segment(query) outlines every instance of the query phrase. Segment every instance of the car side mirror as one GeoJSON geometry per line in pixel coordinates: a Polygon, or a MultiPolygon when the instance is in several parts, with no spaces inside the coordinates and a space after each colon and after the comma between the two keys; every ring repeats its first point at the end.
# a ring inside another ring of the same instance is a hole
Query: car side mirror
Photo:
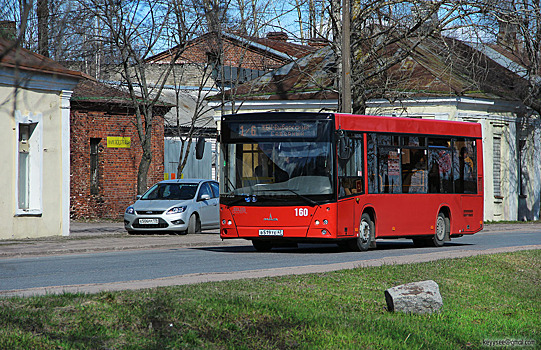
{"type": "Polygon", "coordinates": [[[136,200],[138,200],[142,198],[142,195],[136,195],[136,200]]]}
{"type": "Polygon", "coordinates": [[[204,194],[200,196],[199,201],[203,201],[208,200],[211,198],[209,194],[204,194]]]}

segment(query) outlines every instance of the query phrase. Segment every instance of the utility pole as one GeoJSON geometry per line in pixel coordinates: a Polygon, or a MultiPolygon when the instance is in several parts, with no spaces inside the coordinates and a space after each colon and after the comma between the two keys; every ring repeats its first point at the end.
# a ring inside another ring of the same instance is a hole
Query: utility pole
{"type": "Polygon", "coordinates": [[[350,28],[350,0],[342,0],[342,55],[341,59],[342,63],[342,71],[341,102],[340,108],[342,113],[352,113],[351,81],[351,42],[350,37],[351,33],[350,28]]]}

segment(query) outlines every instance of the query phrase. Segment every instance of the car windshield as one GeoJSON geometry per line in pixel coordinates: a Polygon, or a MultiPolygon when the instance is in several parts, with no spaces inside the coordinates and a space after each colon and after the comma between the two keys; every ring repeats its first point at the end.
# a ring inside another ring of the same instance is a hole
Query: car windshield
{"type": "Polygon", "coordinates": [[[143,200],[188,200],[194,198],[197,190],[198,184],[194,184],[190,183],[186,184],[172,183],[158,183],[149,189],[141,198],[143,200]]]}

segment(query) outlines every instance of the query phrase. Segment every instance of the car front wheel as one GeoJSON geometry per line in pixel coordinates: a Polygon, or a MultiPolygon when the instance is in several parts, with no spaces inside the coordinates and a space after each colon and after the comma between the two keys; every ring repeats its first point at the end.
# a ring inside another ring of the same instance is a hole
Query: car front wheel
{"type": "Polygon", "coordinates": [[[189,219],[188,225],[187,234],[193,234],[200,233],[201,231],[201,224],[199,219],[196,214],[192,214],[189,219]]]}

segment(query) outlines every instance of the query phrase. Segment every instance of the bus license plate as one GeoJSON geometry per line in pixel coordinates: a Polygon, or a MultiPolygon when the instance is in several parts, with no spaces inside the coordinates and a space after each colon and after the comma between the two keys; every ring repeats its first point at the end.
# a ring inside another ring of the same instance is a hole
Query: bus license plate
{"type": "Polygon", "coordinates": [[[259,236],[283,236],[283,230],[269,229],[260,229],[259,232],[259,236]]]}
{"type": "Polygon", "coordinates": [[[158,219],[139,219],[139,224],[143,224],[147,225],[150,224],[157,225],[159,223],[158,219]]]}

